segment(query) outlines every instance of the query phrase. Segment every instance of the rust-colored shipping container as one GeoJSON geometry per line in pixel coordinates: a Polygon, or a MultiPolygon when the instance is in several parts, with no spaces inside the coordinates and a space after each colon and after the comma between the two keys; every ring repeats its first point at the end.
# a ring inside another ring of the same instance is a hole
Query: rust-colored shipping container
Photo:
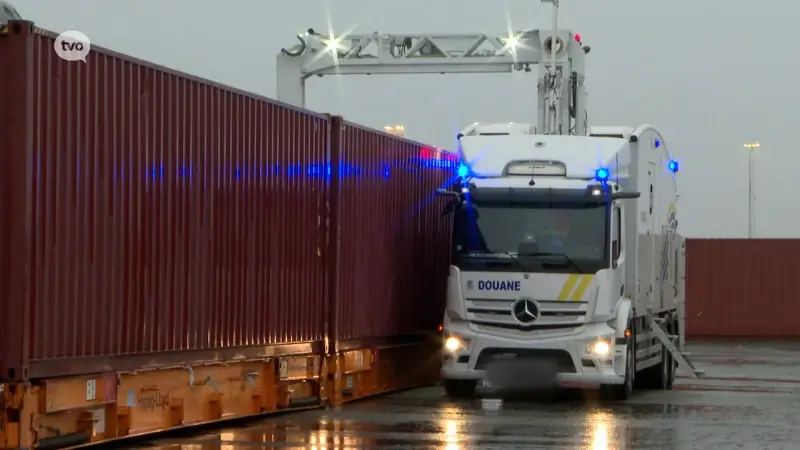
{"type": "Polygon", "coordinates": [[[797,324],[797,318],[800,314],[800,303],[794,282],[796,268],[800,267],[800,239],[687,239],[686,252],[686,303],[687,337],[698,339],[721,338],[764,339],[800,339],[800,328],[797,324]]]}
{"type": "Polygon", "coordinates": [[[436,381],[441,342],[435,328],[442,316],[450,231],[434,193],[453,176],[454,156],[411,141],[346,123],[339,117],[315,114],[94,47],[84,63],[60,61],[53,50],[55,35],[20,20],[0,31],[0,308],[0,448],[56,448],[172,429],[181,426],[315,405],[331,405],[436,381]]]}
{"type": "Polygon", "coordinates": [[[435,331],[443,315],[450,244],[449,220],[440,217],[446,201],[435,195],[436,189],[444,187],[451,178],[455,164],[454,156],[423,145],[347,123],[334,120],[335,139],[341,146],[336,156],[342,168],[338,184],[334,183],[337,216],[332,218],[337,243],[336,283],[332,300],[334,313],[332,331],[334,340],[360,340],[435,331]]]}
{"type": "Polygon", "coordinates": [[[85,64],[60,60],[53,49],[55,35],[18,21],[0,39],[0,115],[0,259],[0,378],[23,379],[184,363],[253,357],[279,351],[266,346],[291,343],[307,343],[291,348],[294,353],[310,351],[311,343],[321,343],[326,335],[326,266],[320,250],[326,245],[326,177],[306,170],[328,161],[330,119],[93,46],[85,64]]]}

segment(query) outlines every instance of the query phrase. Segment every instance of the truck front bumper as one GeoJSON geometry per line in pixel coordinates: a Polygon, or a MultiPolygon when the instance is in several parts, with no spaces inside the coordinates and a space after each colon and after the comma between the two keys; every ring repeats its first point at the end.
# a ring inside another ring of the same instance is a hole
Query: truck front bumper
{"type": "Polygon", "coordinates": [[[520,333],[520,338],[497,334],[474,332],[466,322],[447,323],[444,335],[445,345],[441,374],[443,379],[476,380],[486,381],[489,367],[494,363],[511,361],[519,365],[543,363],[555,368],[554,382],[563,387],[592,388],[602,385],[624,384],[625,346],[615,343],[615,331],[606,324],[587,324],[579,334],[542,336],[534,337],[520,333]],[[460,345],[455,345],[455,341],[459,341],[460,345]]]}

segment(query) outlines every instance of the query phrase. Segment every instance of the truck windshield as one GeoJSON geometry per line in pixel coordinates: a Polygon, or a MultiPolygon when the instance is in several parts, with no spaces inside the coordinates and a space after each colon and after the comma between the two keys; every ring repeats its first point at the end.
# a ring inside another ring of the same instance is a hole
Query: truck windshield
{"type": "Polygon", "coordinates": [[[548,204],[540,206],[527,204],[517,206],[504,204],[500,205],[484,205],[460,212],[456,219],[454,241],[457,259],[463,261],[479,255],[483,258],[495,254],[515,257],[520,263],[521,269],[531,271],[538,270],[572,272],[576,270],[583,272],[596,271],[607,266],[608,252],[608,210],[604,204],[570,204],[558,205],[548,204]],[[532,269],[531,264],[538,266],[532,269]]]}

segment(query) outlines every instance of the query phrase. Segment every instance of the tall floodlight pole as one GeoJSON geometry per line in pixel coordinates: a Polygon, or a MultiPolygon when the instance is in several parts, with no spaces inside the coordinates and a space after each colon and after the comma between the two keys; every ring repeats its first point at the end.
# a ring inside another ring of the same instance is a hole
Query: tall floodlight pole
{"type": "Polygon", "coordinates": [[[756,236],[755,219],[755,213],[754,206],[755,200],[754,159],[754,153],[760,146],[760,142],[752,142],[744,144],[744,148],[748,151],[749,165],[748,163],[749,173],[748,178],[749,182],[748,195],[748,238],[752,239],[756,236]]]}
{"type": "Polygon", "coordinates": [[[545,134],[561,134],[561,113],[560,109],[561,105],[559,88],[560,88],[558,67],[557,64],[557,55],[560,51],[558,36],[558,22],[559,0],[540,0],[544,3],[548,3],[552,4],[552,27],[550,41],[551,48],[550,53],[548,84],[546,87],[550,99],[547,106],[552,114],[553,120],[549,128],[544,130],[545,134]]]}

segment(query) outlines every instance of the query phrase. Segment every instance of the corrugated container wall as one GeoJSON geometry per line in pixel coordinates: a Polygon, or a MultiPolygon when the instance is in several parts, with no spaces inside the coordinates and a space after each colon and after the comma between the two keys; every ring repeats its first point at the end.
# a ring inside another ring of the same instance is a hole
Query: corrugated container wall
{"type": "Polygon", "coordinates": [[[800,239],[688,239],[686,248],[687,334],[690,338],[742,338],[765,339],[800,339],[800,328],[796,319],[800,316],[799,295],[794,282],[800,265],[800,239]]]}
{"type": "MultiPolygon", "coordinates": [[[[54,365],[69,358],[163,352],[213,350],[195,354],[194,359],[225,358],[218,350],[247,346],[324,340],[326,330],[326,265],[319,252],[326,244],[325,220],[327,195],[323,171],[312,171],[328,160],[330,119],[152,65],[93,46],[86,63],[61,61],[53,51],[54,35],[33,28],[31,23],[14,23],[0,40],[2,127],[0,131],[2,292],[0,377],[35,377],[90,370],[91,364],[54,365]],[[25,363],[30,363],[30,373],[19,374],[25,363]]],[[[369,211],[360,220],[372,222],[369,211]]]]}
{"type": "Polygon", "coordinates": [[[436,189],[446,187],[452,180],[454,161],[446,159],[451,155],[387,134],[379,134],[356,125],[336,121],[334,125],[341,147],[339,156],[341,165],[338,201],[339,216],[333,219],[338,231],[337,285],[333,301],[335,314],[333,332],[335,340],[371,338],[425,331],[435,331],[443,315],[450,246],[450,220],[440,216],[447,201],[435,195],[436,189]]]}

